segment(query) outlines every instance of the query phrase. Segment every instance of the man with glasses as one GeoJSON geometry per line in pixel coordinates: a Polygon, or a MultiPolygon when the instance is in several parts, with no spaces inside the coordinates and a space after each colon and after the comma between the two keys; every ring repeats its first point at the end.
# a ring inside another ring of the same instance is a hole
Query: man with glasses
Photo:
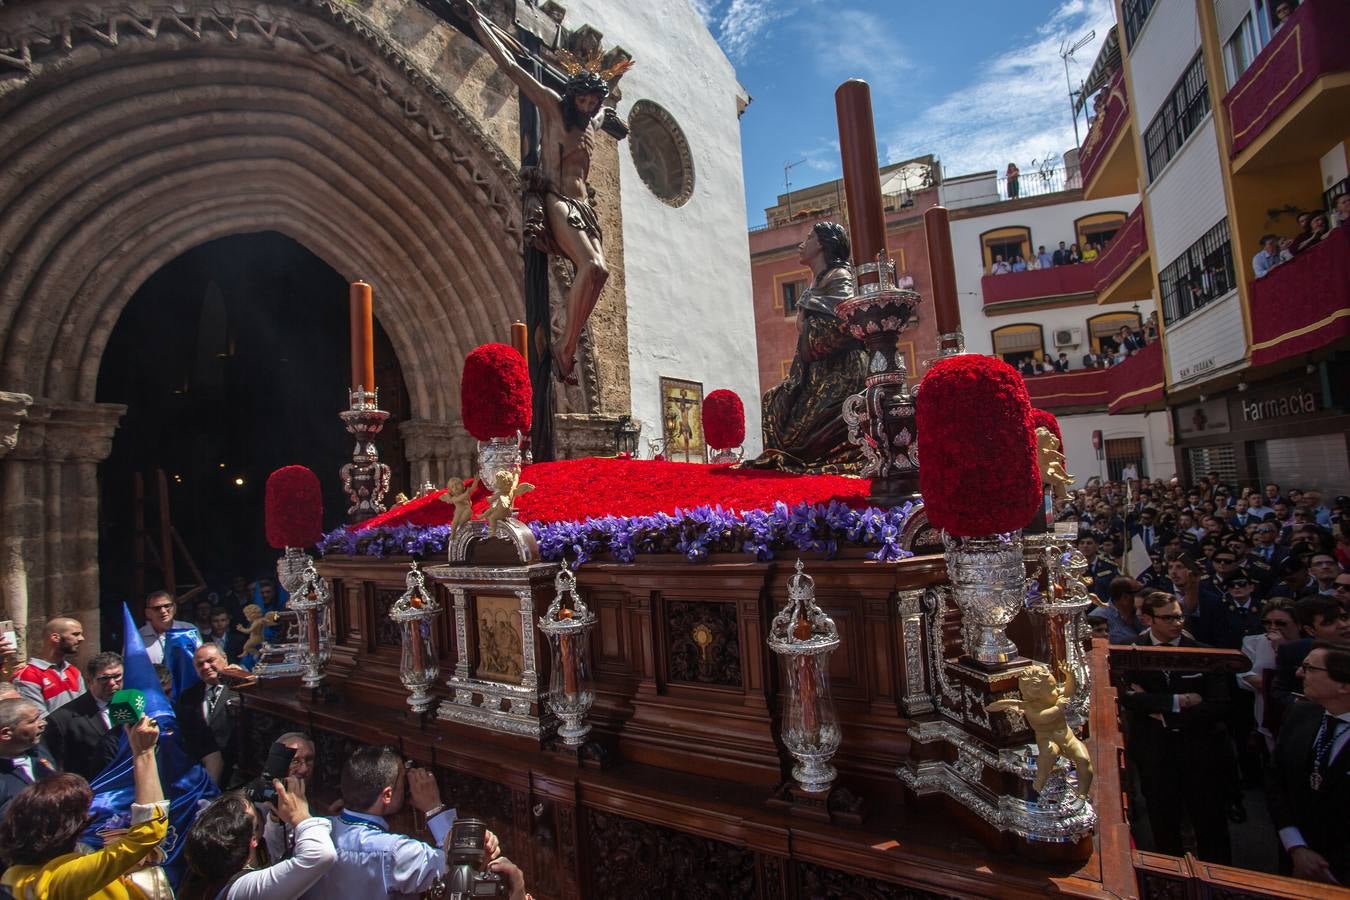
{"type": "Polygon", "coordinates": [[[1334,599],[1317,595],[1299,600],[1293,607],[1303,638],[1278,647],[1276,658],[1276,674],[1272,685],[1271,700],[1287,711],[1304,691],[1298,668],[1308,655],[1314,643],[1318,641],[1350,647],[1350,618],[1341,604],[1334,599]]]}
{"type": "MultiPolygon", "coordinates": [[[[1224,799],[1231,793],[1232,756],[1223,724],[1230,710],[1230,675],[1182,670],[1140,670],[1124,672],[1125,691],[1119,697],[1127,716],[1126,751],[1138,769],[1156,851],[1180,857],[1185,851],[1182,835],[1183,818],[1190,818],[1201,859],[1227,865],[1232,857],[1224,799]]],[[[1203,647],[1183,631],[1185,616],[1179,602],[1170,594],[1153,591],[1144,597],[1141,613],[1149,628],[1134,642],[1142,646],[1203,647]]]]}
{"type": "Polygon", "coordinates": [[[121,730],[112,728],[108,710],[110,699],[123,685],[123,660],[116,652],[103,652],[92,657],[85,666],[89,684],[88,692],[60,709],[50,717],[45,739],[53,755],[65,771],[72,772],[92,781],[116,755],[121,730]]]}
{"type": "Polygon", "coordinates": [[[145,605],[145,623],[139,630],[150,661],[155,664],[164,663],[165,649],[167,636],[171,630],[185,630],[198,634],[196,644],[201,644],[200,636],[196,628],[192,623],[174,619],[178,607],[172,595],[166,591],[156,591],[148,596],[145,605]]]}
{"type": "Polygon", "coordinates": [[[1287,857],[1282,858],[1282,868],[1299,878],[1342,885],[1350,881],[1350,829],[1346,822],[1346,811],[1350,809],[1350,666],[1350,648],[1321,642],[1314,645],[1300,667],[1307,702],[1295,705],[1284,720],[1275,747],[1267,785],[1267,795],[1272,819],[1287,857]]]}
{"type": "Polygon", "coordinates": [[[1336,598],[1337,585],[1344,574],[1334,555],[1330,553],[1316,552],[1309,559],[1309,571],[1317,586],[1317,593],[1323,596],[1336,598]]]}
{"type": "Polygon", "coordinates": [[[78,666],[72,660],[78,653],[85,639],[81,623],[75,619],[67,617],[56,617],[47,622],[43,630],[43,642],[38,653],[16,674],[15,683],[24,696],[41,706],[45,716],[72,701],[86,691],[78,666]]]}

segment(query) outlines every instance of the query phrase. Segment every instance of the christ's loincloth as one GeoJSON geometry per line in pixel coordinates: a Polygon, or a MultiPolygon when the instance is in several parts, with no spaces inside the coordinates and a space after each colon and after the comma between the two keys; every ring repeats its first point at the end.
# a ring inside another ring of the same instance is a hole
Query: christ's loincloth
{"type": "Polygon", "coordinates": [[[546,206],[549,197],[561,201],[566,207],[566,219],[569,227],[589,235],[597,242],[602,242],[601,226],[594,210],[588,201],[572,198],[561,194],[553,186],[551,180],[537,168],[527,167],[522,170],[524,221],[523,232],[526,243],[547,255],[568,257],[551,231],[546,206]]]}

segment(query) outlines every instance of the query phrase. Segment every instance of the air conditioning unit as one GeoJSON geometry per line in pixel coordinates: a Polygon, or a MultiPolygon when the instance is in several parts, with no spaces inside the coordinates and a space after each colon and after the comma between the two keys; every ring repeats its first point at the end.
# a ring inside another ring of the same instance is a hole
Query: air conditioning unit
{"type": "Polygon", "coordinates": [[[1054,331],[1054,343],[1056,347],[1076,347],[1082,343],[1082,328],[1061,328],[1054,331]]]}

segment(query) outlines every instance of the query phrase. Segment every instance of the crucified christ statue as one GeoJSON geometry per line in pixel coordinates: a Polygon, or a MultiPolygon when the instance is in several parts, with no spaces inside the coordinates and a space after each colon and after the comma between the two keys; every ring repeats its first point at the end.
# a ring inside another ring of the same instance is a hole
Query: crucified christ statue
{"type": "Polygon", "coordinates": [[[601,73],[581,69],[570,77],[561,96],[534,78],[509,53],[492,25],[472,0],[464,1],[473,30],[495,63],[539,110],[541,125],[539,166],[523,171],[525,209],[525,238],[544,254],[566,256],[575,266],[574,280],[567,298],[566,321],[561,342],[551,347],[554,377],[575,384],[576,351],[583,329],[609,276],[604,258],[601,227],[591,203],[592,191],[587,181],[596,142],[596,119],[610,86],[601,73]]]}

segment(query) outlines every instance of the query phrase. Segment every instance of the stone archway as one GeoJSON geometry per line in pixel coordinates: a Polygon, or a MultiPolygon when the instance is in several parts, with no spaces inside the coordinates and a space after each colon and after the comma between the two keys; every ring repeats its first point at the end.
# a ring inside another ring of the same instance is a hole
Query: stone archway
{"type": "Polygon", "coordinates": [[[458,374],[464,354],[521,316],[519,234],[515,165],[473,117],[398,48],[339,1],[176,0],[171,7],[146,3],[110,5],[44,0],[0,9],[0,114],[0,386],[18,398],[0,405],[0,419],[20,423],[14,448],[0,463],[0,536],[5,557],[4,606],[20,624],[66,610],[78,614],[97,633],[97,462],[105,457],[122,408],[93,401],[103,348],[123,306],[148,275],[193,246],[230,234],[273,229],[303,244],[349,280],[362,277],[375,284],[378,315],[405,370],[414,419],[402,425],[416,476],[443,477],[458,408],[458,374]]]}

